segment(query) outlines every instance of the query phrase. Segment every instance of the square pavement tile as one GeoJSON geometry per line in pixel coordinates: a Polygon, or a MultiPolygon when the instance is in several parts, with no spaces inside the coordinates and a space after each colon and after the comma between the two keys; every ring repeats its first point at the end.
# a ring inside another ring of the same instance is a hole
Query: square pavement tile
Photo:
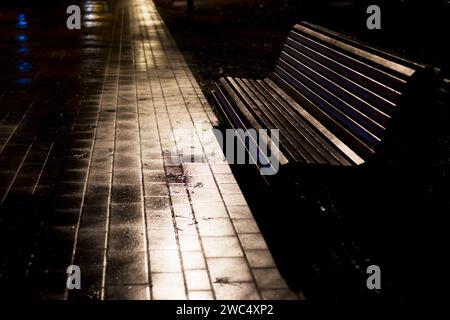
{"type": "Polygon", "coordinates": [[[257,224],[254,219],[232,219],[233,223],[237,233],[239,234],[260,233],[260,231],[257,224]]]}
{"type": "Polygon", "coordinates": [[[141,173],[139,169],[118,169],[120,170],[115,170],[113,174],[113,183],[114,185],[123,184],[132,185],[136,185],[140,184],[142,180],[141,175],[141,173]]]}
{"type": "Polygon", "coordinates": [[[86,193],[99,194],[109,194],[110,190],[110,185],[106,183],[102,184],[98,183],[89,183],[87,187],[86,193]]]}
{"type": "Polygon", "coordinates": [[[205,259],[202,251],[184,251],[183,253],[182,251],[183,266],[185,270],[196,269],[205,269],[206,267],[205,259]]]}
{"type": "Polygon", "coordinates": [[[190,291],[189,290],[188,295],[189,300],[212,300],[214,299],[213,292],[211,291],[190,291]]]}
{"type": "Polygon", "coordinates": [[[80,248],[77,248],[74,259],[74,264],[79,265],[83,275],[90,274],[92,273],[97,275],[99,273],[99,280],[101,280],[104,266],[104,258],[106,254],[106,249],[99,249],[101,250],[89,248],[85,250],[80,248]]]}
{"type": "Polygon", "coordinates": [[[147,141],[143,140],[142,142],[141,140],[141,147],[143,152],[145,152],[156,151],[161,152],[161,146],[159,141],[153,141],[155,142],[147,141]]]}
{"type": "Polygon", "coordinates": [[[208,258],[207,260],[208,268],[210,272],[211,276],[213,282],[246,282],[253,281],[252,275],[246,260],[244,257],[232,257],[228,258],[208,258]]]}
{"type": "Polygon", "coordinates": [[[150,289],[148,285],[122,285],[116,286],[118,285],[114,285],[106,287],[106,299],[111,300],[150,300],[150,289]]]}
{"type": "Polygon", "coordinates": [[[144,178],[144,182],[145,184],[150,183],[154,183],[156,182],[161,183],[165,183],[166,181],[166,176],[164,172],[165,171],[156,170],[153,170],[149,171],[145,171],[143,172],[144,178]]]}
{"type": "Polygon", "coordinates": [[[110,222],[112,226],[122,225],[126,225],[144,223],[144,215],[143,204],[139,202],[135,203],[115,203],[111,204],[110,222]]]}
{"type": "MultiPolygon", "coordinates": [[[[152,151],[142,151],[142,158],[144,162],[155,160],[162,160],[163,156],[162,151],[154,150],[152,151]]],[[[146,169],[151,169],[149,168],[148,168],[146,169]]]]}
{"type": "Polygon", "coordinates": [[[92,157],[95,159],[102,157],[112,156],[113,154],[113,150],[112,148],[104,147],[95,147],[93,151],[92,157]]]}
{"type": "Polygon", "coordinates": [[[170,199],[167,197],[145,197],[145,205],[146,211],[170,211],[170,199]]]}
{"type": "Polygon", "coordinates": [[[231,236],[235,235],[235,231],[231,222],[229,218],[200,218],[198,221],[198,226],[199,232],[202,237],[215,236],[231,236]]]}
{"type": "Polygon", "coordinates": [[[82,210],[81,220],[80,223],[80,227],[99,228],[106,228],[107,215],[109,208],[105,204],[101,206],[84,206],[82,210]]]}
{"type": "Polygon", "coordinates": [[[163,161],[159,159],[145,159],[143,162],[143,167],[142,167],[144,171],[151,171],[156,170],[163,171],[164,167],[163,166],[163,161]]]}
{"type": "Polygon", "coordinates": [[[175,231],[172,229],[149,229],[148,232],[148,245],[149,249],[162,250],[169,250],[178,248],[175,236],[175,231]]]}
{"type": "MultiPolygon", "coordinates": [[[[130,121],[124,122],[118,121],[117,123],[116,130],[119,132],[137,132],[138,130],[138,123],[137,125],[136,121],[130,121]]],[[[119,140],[122,141],[124,140],[119,140]]]]}
{"type": "Polygon", "coordinates": [[[214,290],[216,297],[216,299],[221,300],[257,300],[261,298],[256,287],[254,283],[244,282],[242,283],[213,283],[214,290]]]}
{"type": "Polygon", "coordinates": [[[177,232],[184,235],[194,235],[198,234],[197,229],[197,223],[192,214],[187,210],[186,210],[185,214],[175,214],[175,221],[177,232]]]}
{"type": "Polygon", "coordinates": [[[92,159],[92,160],[90,168],[91,172],[96,171],[103,171],[112,172],[112,168],[113,158],[112,156],[104,156],[100,157],[97,157],[92,159]]]}
{"type": "Polygon", "coordinates": [[[178,238],[179,240],[180,250],[184,252],[185,251],[196,251],[201,250],[200,240],[199,240],[197,235],[187,235],[179,234],[178,238]]]}
{"type": "Polygon", "coordinates": [[[164,161],[165,165],[180,165],[182,161],[182,160],[179,155],[167,155],[167,154],[163,156],[164,161]]]}
{"type": "Polygon", "coordinates": [[[287,289],[288,287],[285,280],[283,278],[277,268],[265,268],[261,269],[253,269],[253,273],[255,276],[256,282],[259,288],[264,289],[287,289]]]}
{"type": "Polygon", "coordinates": [[[148,271],[147,256],[145,252],[133,252],[131,253],[117,252],[115,253],[109,253],[107,258],[106,281],[106,285],[119,285],[142,284],[148,284],[148,271]]]}
{"type": "Polygon", "coordinates": [[[89,177],[89,184],[94,183],[98,183],[109,184],[111,179],[112,174],[110,172],[104,171],[93,171],[95,172],[90,172],[89,177]]]}
{"type": "Polygon", "coordinates": [[[205,255],[207,257],[239,257],[243,256],[243,252],[241,248],[240,244],[237,238],[232,236],[226,237],[203,237],[202,239],[205,255]]]}
{"type": "Polygon", "coordinates": [[[154,212],[156,213],[147,216],[147,226],[149,230],[156,230],[167,229],[174,230],[174,227],[173,218],[171,214],[162,213],[154,212]]]}
{"type": "Polygon", "coordinates": [[[210,202],[208,203],[193,203],[194,212],[197,219],[206,218],[221,218],[219,217],[225,218],[229,217],[229,216],[223,202],[210,202]]]}
{"type": "Polygon", "coordinates": [[[138,132],[120,131],[116,133],[116,137],[117,141],[129,141],[131,145],[131,143],[138,143],[139,141],[139,134],[138,132]]]}
{"type": "Polygon", "coordinates": [[[104,229],[82,228],[78,229],[77,246],[77,250],[93,250],[97,249],[102,250],[106,249],[106,230],[104,229]]]}
{"type": "Polygon", "coordinates": [[[299,298],[295,293],[288,289],[271,289],[267,290],[261,290],[261,293],[264,300],[299,300],[299,298]]]}
{"type": "Polygon", "coordinates": [[[139,145],[135,144],[131,144],[127,143],[128,144],[117,144],[115,150],[117,155],[135,155],[140,154],[140,150],[139,145]]]}
{"type": "Polygon", "coordinates": [[[178,250],[150,250],[150,268],[152,272],[181,272],[181,262],[178,250]]]}
{"type": "Polygon", "coordinates": [[[245,251],[250,267],[255,268],[266,268],[275,267],[275,263],[271,254],[269,250],[265,249],[261,249],[263,250],[245,250],[245,251]]]}
{"type": "Polygon", "coordinates": [[[109,204],[109,194],[93,193],[87,193],[86,195],[85,193],[84,204],[86,206],[105,206],[109,204]]]}
{"type": "Polygon", "coordinates": [[[140,202],[142,199],[142,192],[141,185],[113,185],[112,192],[112,197],[111,201],[114,203],[119,203],[140,202]]]}
{"type": "Polygon", "coordinates": [[[220,194],[217,188],[199,188],[195,189],[190,189],[189,191],[192,203],[207,202],[217,202],[222,201],[221,195],[220,194]]]}
{"type": "Polygon", "coordinates": [[[226,173],[224,174],[215,174],[215,178],[216,178],[218,184],[229,184],[227,183],[237,184],[237,182],[233,174],[231,173],[226,173]]]}
{"type": "Polygon", "coordinates": [[[183,277],[181,273],[151,273],[153,299],[158,300],[182,300],[186,299],[186,295],[183,277]]]}
{"type": "Polygon", "coordinates": [[[182,175],[183,175],[183,170],[181,165],[166,165],[165,170],[166,168],[166,174],[175,175],[175,176],[182,175]]]}
{"type": "Polygon", "coordinates": [[[114,158],[114,169],[130,169],[141,168],[141,160],[139,156],[140,155],[115,155],[114,158]]]}
{"type": "Polygon", "coordinates": [[[253,269],[253,271],[258,287],[262,289],[287,289],[287,285],[285,281],[280,274],[277,268],[265,268],[261,269],[253,269]]]}
{"type": "Polygon", "coordinates": [[[146,196],[169,196],[169,191],[167,187],[167,184],[163,183],[148,183],[144,185],[145,195],[146,196]]]}
{"type": "Polygon", "coordinates": [[[245,250],[250,249],[267,249],[267,245],[262,235],[260,234],[239,234],[239,238],[242,245],[245,250]]]}
{"type": "Polygon", "coordinates": [[[248,219],[253,219],[253,216],[248,206],[244,205],[241,205],[237,206],[227,206],[228,211],[231,218],[234,219],[243,219],[247,218],[248,219]]]}
{"type": "Polygon", "coordinates": [[[247,205],[247,203],[244,196],[241,194],[223,194],[223,199],[227,207],[232,206],[243,206],[247,205]]]}
{"type": "Polygon", "coordinates": [[[173,195],[186,195],[187,193],[187,188],[185,184],[181,183],[169,183],[170,194],[173,195]]]}
{"type": "Polygon", "coordinates": [[[186,176],[186,180],[183,182],[185,182],[192,188],[211,188],[216,187],[216,183],[213,178],[212,174],[210,175],[189,176],[186,176]]]}
{"type": "Polygon", "coordinates": [[[110,226],[108,238],[108,249],[111,252],[128,252],[141,251],[145,250],[146,246],[145,241],[145,229],[143,224],[139,225],[128,225],[110,226]]]}
{"type": "Polygon", "coordinates": [[[220,191],[223,195],[230,194],[241,194],[241,190],[238,184],[218,184],[220,191]]]}
{"type": "Polygon", "coordinates": [[[211,170],[208,164],[206,163],[183,163],[183,167],[185,174],[190,176],[197,175],[204,175],[211,174],[211,170]]]}
{"type": "Polygon", "coordinates": [[[175,206],[188,206],[190,205],[190,201],[188,196],[186,195],[171,195],[171,201],[174,207],[175,206]]]}
{"type": "Polygon", "coordinates": [[[197,269],[199,270],[187,270],[186,269],[185,274],[187,289],[190,290],[211,290],[211,286],[209,276],[206,270],[201,270],[197,269]]]}
{"type": "Polygon", "coordinates": [[[192,209],[190,205],[173,205],[172,207],[174,215],[179,218],[191,219],[193,218],[192,209]]]}

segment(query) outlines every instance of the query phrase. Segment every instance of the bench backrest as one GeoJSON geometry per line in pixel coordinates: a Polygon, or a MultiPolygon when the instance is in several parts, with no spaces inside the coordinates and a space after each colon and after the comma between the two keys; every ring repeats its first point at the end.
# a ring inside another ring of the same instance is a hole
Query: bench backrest
{"type": "Polygon", "coordinates": [[[291,31],[284,46],[272,78],[279,85],[293,96],[302,106],[340,139],[361,156],[365,158],[374,153],[376,146],[380,143],[387,124],[392,115],[396,111],[399,101],[406,92],[408,82],[420,66],[385,57],[356,46],[351,41],[347,42],[333,33],[327,33],[307,24],[297,24],[291,31]]]}

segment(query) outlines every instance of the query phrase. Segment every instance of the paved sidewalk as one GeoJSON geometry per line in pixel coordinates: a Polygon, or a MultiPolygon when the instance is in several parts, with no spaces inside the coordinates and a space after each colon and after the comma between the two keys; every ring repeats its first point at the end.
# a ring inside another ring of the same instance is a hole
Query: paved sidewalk
{"type": "Polygon", "coordinates": [[[37,90],[29,102],[21,90],[0,92],[2,110],[0,114],[0,224],[3,255],[0,268],[0,281],[10,284],[20,278],[29,296],[50,299],[294,299],[296,295],[288,289],[277,268],[229,166],[223,160],[222,152],[211,129],[217,120],[151,0],[129,0],[113,1],[96,0],[85,2],[82,8],[84,18],[81,39],[66,44],[65,51],[53,51],[52,59],[44,69],[27,71],[32,74],[26,77],[46,88],[46,78],[70,84],[69,96],[62,98],[55,93],[37,90]],[[72,264],[79,265],[82,273],[82,290],[66,290],[66,267],[72,264]],[[66,81],[63,75],[69,69],[71,76],[66,81]],[[11,111],[7,109],[12,103],[19,107],[11,111]],[[57,104],[61,99],[65,101],[63,106],[57,104]]]}

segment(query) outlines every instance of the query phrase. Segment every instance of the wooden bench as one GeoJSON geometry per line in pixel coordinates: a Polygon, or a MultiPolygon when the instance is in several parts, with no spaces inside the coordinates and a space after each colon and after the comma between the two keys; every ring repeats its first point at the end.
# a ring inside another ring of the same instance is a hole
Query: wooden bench
{"type": "Polygon", "coordinates": [[[215,84],[212,93],[229,127],[236,129],[279,129],[280,153],[278,158],[281,168],[291,164],[349,167],[359,166],[367,162],[376,152],[383,139],[391,118],[404,106],[407,108],[411,98],[411,92],[415,92],[421,75],[427,68],[423,65],[417,64],[363,45],[331,31],[309,23],[304,22],[294,26],[287,39],[273,73],[265,79],[249,79],[226,77],[219,79],[215,84]]]}
{"type": "MultiPolygon", "coordinates": [[[[383,264],[385,288],[397,285],[403,290],[403,279],[408,280],[415,275],[408,273],[401,277],[395,272],[398,264],[403,275],[419,248],[440,248],[441,253],[447,241],[429,241],[430,247],[423,246],[424,238],[416,235],[423,233],[425,221],[439,221],[438,225],[446,226],[448,219],[423,219],[436,210],[418,206],[426,177],[434,166],[431,153],[442,153],[433,144],[442,143],[448,114],[450,83],[447,76],[439,81],[431,67],[411,62],[353,41],[333,32],[308,23],[295,25],[289,34],[273,73],[263,79],[221,78],[214,85],[213,95],[229,129],[280,129],[280,156],[281,174],[262,178],[271,185],[281,182],[268,193],[261,193],[259,181],[244,179],[251,200],[258,210],[258,222],[271,248],[278,266],[292,288],[301,290],[313,297],[329,291],[340,297],[346,297],[376,294],[365,289],[366,267],[371,264],[383,264]],[[291,259],[296,253],[301,259],[291,259]]],[[[442,231],[435,233],[439,236],[446,234],[442,231]]],[[[241,139],[241,143],[245,145],[249,142],[241,139]]],[[[424,259],[425,264],[432,260],[424,259]]]]}

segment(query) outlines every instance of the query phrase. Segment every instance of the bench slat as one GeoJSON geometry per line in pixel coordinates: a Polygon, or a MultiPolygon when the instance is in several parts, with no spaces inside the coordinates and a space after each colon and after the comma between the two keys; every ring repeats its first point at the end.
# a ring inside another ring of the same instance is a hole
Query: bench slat
{"type": "Polygon", "coordinates": [[[398,76],[409,77],[413,75],[416,70],[407,66],[398,63],[384,58],[366,51],[350,45],[321,33],[306,27],[299,24],[293,27],[303,33],[307,34],[315,38],[327,43],[332,46],[339,48],[360,58],[369,61],[378,66],[382,66],[383,68],[388,69],[392,72],[396,73],[398,76]]]}
{"type": "Polygon", "coordinates": [[[333,145],[329,143],[329,135],[325,138],[320,131],[313,127],[317,127],[317,120],[313,119],[311,115],[307,114],[306,111],[301,112],[297,112],[293,105],[294,101],[289,102],[274,88],[270,84],[269,78],[264,80],[253,80],[260,88],[260,92],[268,98],[273,105],[283,110],[284,111],[279,111],[284,114],[286,118],[292,125],[297,133],[303,136],[313,145],[314,145],[321,154],[326,157],[330,164],[350,165],[350,161],[333,145]],[[310,121],[314,122],[314,125],[311,125],[310,121]]]}
{"type": "MultiPolygon", "coordinates": [[[[263,81],[266,83],[278,94],[298,113],[305,119],[324,137],[337,149],[355,164],[359,165],[365,162],[355,151],[351,149],[342,141],[338,138],[328,129],[323,125],[321,121],[309,113],[303,106],[299,104],[280,87],[274,82],[269,78],[267,78],[263,81]]],[[[307,104],[308,103],[305,99],[304,103],[307,104]]]]}
{"type": "MultiPolygon", "coordinates": [[[[232,106],[227,99],[224,94],[220,87],[216,84],[213,85],[215,89],[211,91],[213,97],[226,119],[231,123],[236,123],[236,125],[233,124],[232,126],[234,130],[245,130],[245,126],[240,118],[236,113],[232,106]]],[[[258,163],[258,168],[260,162],[257,161],[262,159],[260,158],[263,157],[263,163],[269,163],[267,156],[263,153],[258,154],[257,160],[251,153],[249,149],[246,141],[242,139],[242,137],[238,135],[237,138],[239,143],[246,149],[249,156],[253,161],[253,163],[258,163]]],[[[266,185],[270,185],[270,181],[266,179],[263,174],[262,178],[266,184],[266,185]]],[[[282,154],[280,153],[276,153],[277,159],[279,159],[282,154]]],[[[254,140],[249,143],[257,143],[254,140]]],[[[287,164],[287,159],[286,161],[284,164],[287,164]]],[[[281,164],[283,162],[277,162],[281,164]]],[[[272,165],[273,170],[275,170],[272,165]]]]}
{"type": "MultiPolygon", "coordinates": [[[[385,123],[390,117],[389,115],[394,108],[396,104],[365,88],[361,85],[347,78],[338,72],[332,69],[333,66],[327,66],[297,50],[297,48],[293,48],[287,43],[284,48],[282,54],[288,55],[294,59],[305,65],[322,76],[330,80],[330,82],[337,83],[343,88],[348,91],[353,95],[358,97],[350,100],[358,105],[359,103],[358,98],[364,101],[367,105],[361,104],[362,109],[369,115],[375,118],[381,123],[385,123]]],[[[398,94],[394,99],[398,101],[398,94]]]]}
{"type": "MultiPolygon", "coordinates": [[[[321,53],[320,52],[302,44],[289,37],[286,42],[286,46],[292,47],[294,49],[315,61],[333,70],[337,73],[347,78],[371,92],[378,93],[380,97],[384,97],[388,101],[395,103],[401,94],[400,92],[386,85],[371,78],[366,75],[339,62],[321,53]]],[[[390,109],[385,110],[389,111],[390,109]]]]}
{"type": "MultiPolygon", "coordinates": [[[[326,113],[327,115],[335,120],[336,125],[344,128],[363,141],[368,146],[373,148],[378,144],[380,140],[365,128],[348,116],[337,107],[325,99],[322,95],[327,94],[322,91],[320,95],[317,91],[312,90],[312,88],[317,87],[317,84],[307,77],[281,62],[276,69],[276,75],[280,76],[284,81],[290,84],[292,88],[295,88],[296,96],[302,96],[312,102],[310,112],[314,113],[319,112],[326,113]],[[293,72],[296,76],[295,79],[292,75],[293,72]]],[[[333,99],[336,101],[332,101],[339,103],[338,99],[333,99]]],[[[328,93],[327,97],[332,97],[328,93]]]]}
{"type": "Polygon", "coordinates": [[[271,78],[276,84],[290,95],[293,99],[301,105],[321,123],[336,136],[339,136],[342,141],[351,148],[359,155],[364,158],[369,157],[375,153],[370,147],[341,125],[331,116],[315,106],[314,102],[298,92],[298,90],[278,74],[274,74],[271,78]]]}
{"type": "Polygon", "coordinates": [[[249,80],[243,79],[236,79],[237,83],[241,83],[241,86],[246,86],[251,92],[253,99],[258,100],[258,106],[268,118],[269,118],[276,128],[283,128],[281,132],[288,140],[293,151],[296,151],[308,157],[309,163],[330,163],[326,156],[316,149],[314,145],[304,136],[294,134],[296,130],[289,121],[287,121],[283,113],[279,113],[279,109],[273,108],[274,107],[260,91],[249,80]],[[270,109],[274,109],[272,113],[270,109]]]}
{"type": "Polygon", "coordinates": [[[251,105],[250,108],[257,110],[260,121],[264,123],[265,127],[272,129],[279,129],[281,134],[280,141],[287,151],[287,152],[295,157],[296,161],[310,163],[314,163],[321,160],[317,156],[311,154],[311,150],[307,150],[307,147],[298,143],[290,133],[288,129],[275,117],[274,117],[261,101],[241,79],[234,78],[229,81],[232,81],[239,86],[241,90],[247,94],[251,105]]]}
{"type": "MultiPolygon", "coordinates": [[[[216,83],[214,84],[215,90],[213,91],[213,95],[216,99],[223,113],[228,119],[234,123],[233,128],[236,129],[241,129],[245,131],[249,129],[247,125],[246,126],[239,115],[236,112],[227,98],[221,87],[216,83]]],[[[260,138],[264,140],[270,147],[272,154],[276,159],[280,165],[285,165],[289,162],[284,155],[271,141],[271,140],[263,130],[260,134],[260,138]]],[[[246,113],[247,119],[250,123],[257,124],[256,120],[252,118],[252,115],[246,113]]],[[[258,157],[265,157],[264,163],[270,163],[269,159],[265,155],[264,153],[260,153],[258,157]]],[[[263,128],[257,126],[252,128],[258,130],[263,128]]],[[[256,140],[251,143],[257,144],[256,140]]],[[[253,159],[255,162],[259,159],[253,159]]],[[[244,141],[240,142],[245,145],[244,141]]]]}
{"type": "MultiPolygon", "coordinates": [[[[316,72],[305,65],[293,59],[285,53],[282,54],[279,64],[287,65],[296,71],[291,75],[301,74],[310,80],[308,84],[313,85],[309,88],[316,92],[339,109],[339,110],[347,115],[360,124],[370,132],[379,138],[385,129],[379,122],[387,122],[390,118],[379,119],[379,113],[375,115],[375,109],[357,98],[347,91],[316,72]],[[314,84],[318,84],[318,86],[314,86],[314,84]],[[379,121],[374,121],[374,118],[379,121]]],[[[285,71],[290,72],[285,67],[285,71]]]]}
{"type": "Polygon", "coordinates": [[[290,37],[306,46],[307,46],[342,64],[354,70],[357,70],[363,74],[400,92],[407,80],[395,76],[366,63],[356,59],[333,48],[328,47],[314,40],[296,32],[291,32],[290,37]]]}
{"type": "MultiPolygon", "coordinates": [[[[242,104],[241,108],[245,109],[247,113],[251,110],[251,114],[252,122],[258,125],[252,125],[254,129],[259,130],[262,128],[271,129],[275,128],[272,126],[268,126],[263,122],[262,122],[265,118],[263,113],[257,108],[255,106],[241,88],[236,84],[232,78],[228,77],[227,76],[226,81],[223,78],[222,84],[230,95],[234,97],[234,99],[238,98],[242,104]]],[[[297,152],[292,152],[292,150],[287,150],[289,151],[288,156],[295,161],[300,162],[306,162],[307,160],[301,155],[297,152]]],[[[285,141],[284,136],[280,136],[280,144],[286,144],[286,139],[285,141]]]]}

